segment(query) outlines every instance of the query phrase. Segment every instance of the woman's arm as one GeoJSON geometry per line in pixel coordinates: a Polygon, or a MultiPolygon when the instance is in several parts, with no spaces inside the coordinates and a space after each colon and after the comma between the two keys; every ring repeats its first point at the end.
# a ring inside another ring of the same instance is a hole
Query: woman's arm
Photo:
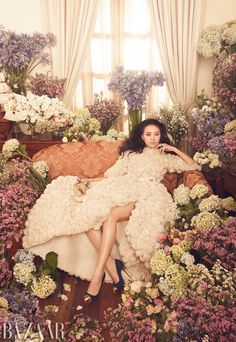
{"type": "Polygon", "coordinates": [[[181,151],[177,148],[173,146],[163,143],[158,145],[158,148],[162,153],[167,152],[173,152],[177,155],[186,163],[190,165],[195,165],[196,163],[193,159],[183,152],[181,151]]]}

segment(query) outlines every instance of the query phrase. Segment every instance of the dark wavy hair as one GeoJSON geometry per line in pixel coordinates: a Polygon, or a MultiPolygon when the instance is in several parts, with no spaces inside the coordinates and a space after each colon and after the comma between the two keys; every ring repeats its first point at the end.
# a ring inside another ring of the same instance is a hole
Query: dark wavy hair
{"type": "Polygon", "coordinates": [[[154,125],[160,129],[161,136],[160,141],[160,143],[165,143],[170,144],[170,140],[167,135],[167,131],[165,125],[161,123],[157,120],[153,118],[149,118],[136,125],[131,132],[129,138],[126,139],[120,147],[120,155],[124,153],[126,151],[142,153],[145,146],[146,146],[144,141],[143,141],[141,137],[143,133],[145,128],[150,125],[154,125]]]}

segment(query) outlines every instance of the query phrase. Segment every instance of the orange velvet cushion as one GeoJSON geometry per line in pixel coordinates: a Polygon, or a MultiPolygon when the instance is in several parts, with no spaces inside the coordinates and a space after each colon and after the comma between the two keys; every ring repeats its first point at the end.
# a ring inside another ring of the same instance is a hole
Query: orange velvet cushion
{"type": "Polygon", "coordinates": [[[122,142],[120,141],[99,141],[93,142],[90,141],[86,142],[74,142],[70,143],[53,145],[38,152],[33,157],[33,161],[43,160],[47,161],[49,168],[49,175],[53,180],[59,176],[66,176],[68,175],[79,176],[83,178],[93,178],[102,177],[105,171],[115,163],[119,155],[119,147],[122,142]]]}

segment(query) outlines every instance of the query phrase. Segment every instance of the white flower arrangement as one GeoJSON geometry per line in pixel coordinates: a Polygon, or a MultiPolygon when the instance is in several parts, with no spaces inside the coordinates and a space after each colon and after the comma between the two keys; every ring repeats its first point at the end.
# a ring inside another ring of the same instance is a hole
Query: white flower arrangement
{"type": "Polygon", "coordinates": [[[225,210],[230,211],[236,211],[236,202],[233,197],[226,197],[228,198],[223,198],[222,201],[222,206],[225,210]]]}
{"type": "Polygon", "coordinates": [[[231,22],[220,25],[213,25],[209,26],[203,31],[198,44],[197,50],[199,54],[206,58],[217,57],[219,56],[221,52],[225,47],[230,46],[236,43],[236,20],[231,22]]]}
{"type": "Polygon", "coordinates": [[[128,137],[127,136],[124,132],[118,132],[118,131],[114,129],[110,129],[107,133],[106,135],[102,135],[96,134],[92,136],[90,140],[93,141],[99,141],[104,140],[109,141],[120,140],[124,140],[128,137]]]}
{"type": "Polygon", "coordinates": [[[2,148],[2,152],[5,156],[10,157],[12,156],[13,152],[14,152],[19,148],[20,144],[18,140],[16,139],[11,139],[7,140],[4,144],[2,148]]]}
{"type": "Polygon", "coordinates": [[[213,169],[221,166],[221,161],[219,160],[219,156],[216,154],[211,152],[209,149],[202,152],[196,152],[193,158],[198,164],[203,166],[205,165],[209,167],[211,169],[213,169]]]}
{"type": "Polygon", "coordinates": [[[179,187],[174,190],[174,199],[177,204],[181,205],[185,205],[189,203],[190,199],[189,195],[190,193],[190,189],[182,184],[179,187]]]}
{"type": "Polygon", "coordinates": [[[36,269],[34,264],[32,263],[17,263],[14,265],[13,272],[14,276],[16,281],[26,286],[32,281],[33,277],[32,271],[33,272],[35,272],[36,269]]]}
{"type": "Polygon", "coordinates": [[[32,166],[39,174],[42,178],[46,178],[47,176],[47,172],[48,174],[49,169],[48,165],[46,161],[38,161],[34,162],[32,166]]]}
{"type": "Polygon", "coordinates": [[[176,105],[171,107],[163,106],[160,109],[158,114],[154,113],[154,117],[156,116],[158,120],[162,122],[166,127],[167,128],[167,132],[170,134],[173,139],[175,144],[178,145],[181,141],[181,140],[187,132],[189,127],[189,123],[188,125],[186,110],[180,105],[176,105]]]}
{"type": "Polygon", "coordinates": [[[226,124],[224,128],[224,132],[227,133],[236,132],[236,119],[235,119],[231,121],[226,124]]]}
{"type": "Polygon", "coordinates": [[[69,125],[73,124],[74,118],[74,114],[67,109],[63,103],[57,98],[50,98],[46,95],[40,96],[35,95],[29,91],[26,96],[20,95],[13,93],[9,96],[9,101],[5,105],[5,114],[4,118],[11,121],[28,123],[31,130],[33,132],[39,133],[52,132],[60,128],[69,126],[69,125]]]}
{"type": "Polygon", "coordinates": [[[42,299],[45,298],[46,298],[54,292],[56,288],[56,284],[50,276],[46,275],[42,275],[41,277],[37,279],[33,279],[33,282],[31,286],[32,291],[34,294],[36,296],[42,299]]]}
{"type": "Polygon", "coordinates": [[[212,195],[207,198],[203,199],[199,205],[199,209],[201,212],[206,211],[210,212],[214,211],[218,209],[220,209],[221,205],[221,200],[218,196],[214,195],[212,195]]]}
{"type": "Polygon", "coordinates": [[[201,198],[203,197],[208,193],[209,189],[206,185],[202,184],[197,184],[190,190],[190,194],[189,195],[191,199],[201,198]]]}
{"type": "Polygon", "coordinates": [[[193,217],[191,221],[191,225],[197,230],[203,230],[215,228],[219,227],[221,222],[221,218],[220,217],[217,213],[213,212],[204,211],[199,214],[193,217]]]}
{"type": "Polygon", "coordinates": [[[62,139],[63,142],[80,141],[89,140],[94,134],[98,134],[99,133],[100,125],[99,121],[96,119],[91,117],[91,115],[88,109],[86,108],[79,108],[81,109],[77,109],[75,113],[75,117],[73,125],[64,132],[64,135],[62,139]]]}

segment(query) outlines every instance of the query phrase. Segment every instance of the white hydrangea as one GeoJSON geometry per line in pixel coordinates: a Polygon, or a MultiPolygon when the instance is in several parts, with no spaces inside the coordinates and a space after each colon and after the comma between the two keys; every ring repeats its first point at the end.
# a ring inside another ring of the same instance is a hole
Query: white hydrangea
{"type": "Polygon", "coordinates": [[[199,205],[199,209],[201,212],[206,211],[210,212],[219,209],[221,206],[221,200],[218,196],[214,195],[212,195],[207,198],[203,199],[199,205]]]}
{"type": "Polygon", "coordinates": [[[181,263],[186,265],[187,266],[193,265],[195,260],[194,257],[194,256],[187,252],[184,252],[181,257],[180,260],[181,263]]]}
{"type": "Polygon", "coordinates": [[[54,292],[56,288],[56,284],[51,277],[47,275],[42,275],[38,280],[34,278],[33,281],[33,283],[31,287],[33,294],[41,299],[46,298],[54,292]]]}
{"type": "Polygon", "coordinates": [[[208,193],[209,189],[206,185],[202,184],[196,184],[190,191],[190,198],[194,199],[197,198],[201,198],[203,197],[208,193]]]}
{"type": "Polygon", "coordinates": [[[182,184],[179,187],[174,190],[174,199],[177,204],[181,205],[185,205],[189,203],[190,199],[189,195],[190,193],[190,189],[182,184]]]}
{"type": "Polygon", "coordinates": [[[46,161],[37,161],[33,163],[33,168],[39,173],[42,178],[46,178],[47,177],[47,173],[49,169],[48,165],[46,161]]]}
{"type": "Polygon", "coordinates": [[[3,298],[5,297],[0,297],[0,308],[8,309],[8,303],[7,299],[3,298]]]}
{"type": "Polygon", "coordinates": [[[2,148],[2,152],[5,156],[10,157],[12,156],[13,152],[15,152],[18,148],[20,145],[19,141],[16,139],[11,139],[7,140],[4,144],[2,148]]]}
{"type": "Polygon", "coordinates": [[[236,211],[236,202],[234,198],[232,197],[229,197],[225,198],[221,200],[223,208],[226,210],[231,211],[236,211]]]}
{"type": "Polygon", "coordinates": [[[42,333],[41,334],[38,332],[33,332],[29,334],[28,333],[26,338],[25,333],[21,334],[18,334],[17,340],[16,338],[14,342],[42,342],[44,339],[42,333]]]}
{"type": "Polygon", "coordinates": [[[24,249],[18,249],[16,253],[12,259],[17,263],[17,262],[20,263],[33,264],[34,258],[34,257],[33,253],[24,249]]]}
{"type": "Polygon", "coordinates": [[[224,130],[225,133],[232,132],[236,131],[236,119],[234,120],[233,120],[229,122],[225,125],[224,130]]]}
{"type": "Polygon", "coordinates": [[[196,152],[193,158],[199,165],[207,165],[207,163],[210,168],[220,167],[221,165],[221,161],[220,163],[219,156],[216,154],[211,152],[211,150],[207,150],[203,152],[196,152]]]}
{"type": "Polygon", "coordinates": [[[191,221],[191,225],[198,230],[203,230],[215,228],[219,227],[221,223],[221,220],[219,215],[213,212],[210,212],[204,211],[199,214],[193,217],[191,221]]]}
{"type": "Polygon", "coordinates": [[[213,25],[206,27],[201,36],[197,47],[197,50],[199,54],[206,58],[216,57],[220,55],[222,47],[223,47],[225,43],[228,45],[232,45],[236,43],[236,21],[232,21],[225,24],[219,25],[213,25]]]}
{"type": "Polygon", "coordinates": [[[33,278],[32,271],[33,273],[36,269],[34,264],[32,263],[16,263],[13,268],[13,274],[17,282],[25,285],[26,286],[30,283],[33,278]]]}

